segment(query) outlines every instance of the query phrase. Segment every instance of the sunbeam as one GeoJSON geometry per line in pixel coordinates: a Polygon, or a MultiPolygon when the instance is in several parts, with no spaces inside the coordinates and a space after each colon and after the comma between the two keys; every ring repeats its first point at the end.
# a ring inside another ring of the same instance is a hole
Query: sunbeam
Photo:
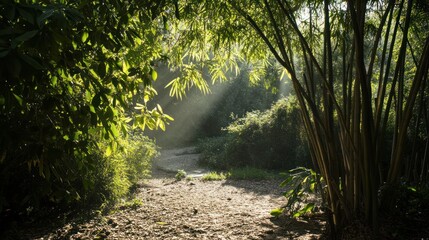
{"type": "Polygon", "coordinates": [[[176,98],[169,95],[169,89],[164,88],[166,84],[178,76],[178,73],[170,71],[166,65],[159,65],[157,69],[158,75],[158,80],[154,84],[155,89],[157,89],[158,93],[153,102],[159,103],[163,108],[165,112],[174,118],[174,121],[170,123],[165,132],[157,131],[151,131],[147,133],[151,137],[155,138],[158,144],[163,147],[181,146],[189,144],[194,139],[198,137],[202,123],[206,120],[207,116],[217,105],[221,99],[223,99],[228,89],[232,85],[228,84],[216,83],[210,86],[212,92],[206,95],[196,89],[190,89],[182,100],[176,98]]]}

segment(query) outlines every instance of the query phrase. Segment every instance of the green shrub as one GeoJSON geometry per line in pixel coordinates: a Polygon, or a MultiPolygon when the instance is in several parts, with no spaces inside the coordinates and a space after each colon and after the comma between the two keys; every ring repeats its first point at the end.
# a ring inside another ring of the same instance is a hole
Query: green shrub
{"type": "Polygon", "coordinates": [[[59,2],[47,1],[42,4],[35,1],[4,1],[0,5],[0,29],[10,29],[5,33],[0,34],[0,43],[1,47],[0,64],[0,213],[5,209],[20,211],[46,203],[71,202],[84,199],[97,182],[107,183],[111,180],[117,182],[130,173],[109,167],[114,164],[124,169],[129,167],[121,161],[115,161],[105,158],[104,151],[100,150],[100,139],[108,139],[114,141],[127,131],[128,118],[132,117],[135,126],[151,128],[163,128],[168,117],[158,106],[150,111],[145,111],[142,106],[150,100],[153,90],[149,87],[151,80],[142,77],[151,73],[153,79],[157,77],[150,61],[157,59],[161,44],[152,44],[149,51],[139,51],[143,48],[138,44],[129,44],[134,38],[155,40],[159,38],[147,33],[158,28],[151,24],[153,19],[142,17],[147,13],[144,2],[139,2],[134,9],[127,9],[113,2],[108,1],[101,3],[88,1],[81,4],[67,0],[59,2]],[[120,24],[108,21],[112,16],[112,12],[128,14],[133,17],[140,16],[145,28],[124,21],[120,24]],[[118,35],[114,41],[106,41],[106,38],[97,36],[111,36],[119,31],[124,35],[118,35]],[[5,44],[17,39],[21,40],[11,48],[4,50],[5,44]],[[4,17],[6,12],[10,13],[9,19],[4,17]]]}
{"type": "Polygon", "coordinates": [[[215,169],[227,169],[228,162],[227,161],[226,151],[227,145],[230,140],[230,135],[227,134],[222,136],[209,138],[200,139],[197,145],[197,151],[201,153],[199,160],[199,163],[204,166],[215,169]]]}
{"type": "Polygon", "coordinates": [[[248,112],[245,117],[236,120],[226,128],[227,133],[223,136],[219,137],[200,140],[198,148],[202,154],[200,160],[202,164],[221,169],[240,168],[246,166],[257,168],[272,169],[289,169],[299,166],[308,166],[310,157],[303,127],[301,123],[297,101],[290,96],[289,98],[281,99],[268,110],[263,112],[259,111],[248,112]]]}
{"type": "MultiPolygon", "coordinates": [[[[107,203],[112,203],[126,196],[132,187],[139,179],[149,176],[151,168],[151,161],[157,154],[157,148],[154,142],[140,134],[136,134],[117,139],[118,144],[108,144],[100,139],[98,144],[91,144],[92,148],[85,153],[77,151],[72,155],[59,151],[58,158],[62,158],[64,166],[52,164],[48,170],[43,170],[43,175],[39,174],[42,170],[37,166],[23,168],[15,164],[13,168],[4,168],[0,171],[10,170],[9,174],[1,175],[0,190],[0,213],[2,207],[16,211],[21,212],[28,208],[36,210],[48,204],[66,207],[73,205],[99,205],[107,203]]],[[[3,162],[3,166],[8,163],[3,162]]],[[[93,138],[96,143],[96,137],[93,138]]]]}
{"type": "Polygon", "coordinates": [[[158,154],[158,149],[154,142],[140,133],[135,133],[125,138],[119,139],[118,144],[119,150],[111,152],[111,145],[103,147],[105,165],[96,171],[102,171],[102,175],[95,184],[95,192],[100,192],[107,195],[107,199],[110,201],[115,201],[127,195],[132,187],[141,179],[150,177],[152,161],[158,154]]]}
{"type": "MultiPolygon", "coordinates": [[[[301,167],[289,170],[285,175],[285,180],[279,185],[286,188],[286,192],[283,194],[287,200],[287,204],[282,207],[282,212],[286,209],[289,214],[294,217],[299,217],[307,213],[314,211],[316,206],[320,205],[318,201],[314,199],[308,198],[309,194],[321,193],[324,184],[321,176],[311,169],[301,167]]],[[[279,209],[274,209],[271,214],[278,212],[279,209]]]]}
{"type": "Polygon", "coordinates": [[[186,178],[187,177],[187,173],[183,170],[178,170],[175,176],[175,178],[178,182],[179,181],[186,178]]]}

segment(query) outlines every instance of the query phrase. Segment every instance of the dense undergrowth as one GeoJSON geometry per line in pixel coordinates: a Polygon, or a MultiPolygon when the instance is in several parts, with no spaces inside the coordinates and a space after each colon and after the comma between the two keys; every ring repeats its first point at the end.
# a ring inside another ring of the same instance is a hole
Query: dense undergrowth
{"type": "Polygon", "coordinates": [[[50,215],[60,214],[81,209],[94,209],[100,212],[107,210],[116,203],[127,198],[140,179],[150,177],[152,161],[158,154],[158,148],[153,141],[139,133],[135,133],[128,136],[118,138],[115,147],[102,140],[97,144],[98,148],[93,148],[90,153],[82,159],[74,159],[74,162],[85,161],[90,161],[91,164],[82,165],[69,163],[68,172],[63,181],[54,177],[40,176],[37,168],[27,169],[16,171],[14,175],[2,175],[3,179],[8,178],[1,183],[3,200],[2,204],[3,210],[0,216],[0,220],[3,230],[8,230],[11,224],[39,218],[45,218],[50,215]],[[14,182],[14,185],[7,185],[8,182],[14,182]]]}

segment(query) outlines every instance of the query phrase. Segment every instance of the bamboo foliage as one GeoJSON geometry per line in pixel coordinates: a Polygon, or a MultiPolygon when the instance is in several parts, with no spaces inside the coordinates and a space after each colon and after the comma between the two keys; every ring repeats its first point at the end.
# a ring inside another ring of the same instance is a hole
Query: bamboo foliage
{"type": "Polygon", "coordinates": [[[363,213],[367,222],[376,229],[378,224],[378,214],[380,206],[379,187],[397,184],[403,174],[402,170],[406,163],[403,154],[409,126],[418,96],[421,110],[424,109],[424,89],[427,79],[429,64],[429,37],[426,32],[425,41],[419,52],[412,50],[408,40],[413,8],[413,0],[399,2],[392,0],[383,3],[364,1],[347,1],[346,7],[341,1],[327,0],[301,3],[283,0],[262,0],[246,5],[247,1],[228,1],[231,6],[254,30],[267,46],[277,60],[288,72],[302,110],[302,116],[308,136],[314,163],[326,182],[326,200],[334,231],[347,224],[359,215],[363,213]],[[384,163],[380,160],[387,126],[392,120],[395,122],[390,161],[387,165],[387,171],[383,170],[384,163]],[[406,75],[404,70],[411,67],[416,69],[413,76],[406,75]],[[323,36],[318,36],[316,30],[323,28],[323,36]],[[375,27],[374,33],[368,32],[369,26],[375,27]],[[305,11],[310,13],[304,17],[298,17],[305,11]],[[299,69],[296,65],[297,62],[305,63],[299,69]],[[417,59],[414,64],[406,59],[412,58],[417,59]],[[324,40],[317,42],[311,40],[319,38],[324,40]]]}

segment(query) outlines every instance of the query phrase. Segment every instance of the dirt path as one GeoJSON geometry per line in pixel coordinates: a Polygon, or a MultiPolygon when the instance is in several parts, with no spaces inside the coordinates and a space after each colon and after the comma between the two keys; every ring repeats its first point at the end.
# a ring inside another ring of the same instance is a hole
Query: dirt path
{"type": "MultiPolygon", "coordinates": [[[[82,223],[70,222],[51,232],[37,236],[28,236],[29,239],[319,239],[323,226],[317,219],[310,220],[272,219],[269,214],[270,210],[285,203],[281,195],[282,189],[278,188],[279,180],[251,181],[230,180],[211,182],[205,182],[199,179],[176,181],[173,173],[168,173],[155,169],[153,178],[141,184],[137,190],[135,198],[131,203],[106,216],[95,218],[82,223]]],[[[177,155],[179,160],[188,153],[177,155]]],[[[190,164],[191,168],[183,170],[191,171],[195,165],[190,164]]],[[[183,168],[180,161],[174,163],[183,168]]]]}
{"type": "MultiPolygon", "coordinates": [[[[175,173],[179,170],[184,170],[188,176],[193,177],[200,177],[210,171],[198,165],[198,161],[199,155],[196,151],[195,147],[186,147],[184,148],[170,149],[166,150],[162,150],[160,155],[154,162],[155,171],[160,170],[171,173],[175,173]]],[[[154,177],[159,177],[159,171],[153,173],[154,177]]]]}

